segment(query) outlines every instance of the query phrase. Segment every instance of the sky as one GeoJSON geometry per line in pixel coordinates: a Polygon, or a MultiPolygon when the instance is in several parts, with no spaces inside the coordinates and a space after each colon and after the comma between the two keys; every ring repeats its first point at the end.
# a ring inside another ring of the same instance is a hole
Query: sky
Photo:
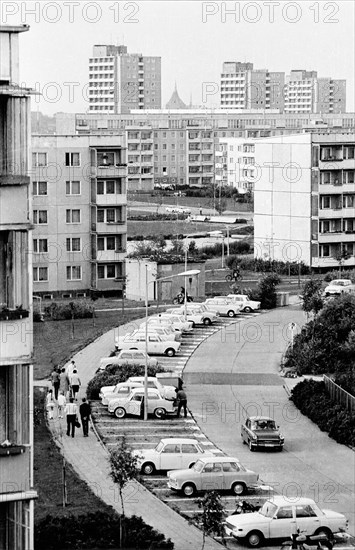
{"type": "Polygon", "coordinates": [[[347,79],[347,112],[354,112],[355,3],[350,0],[331,2],[301,0],[297,2],[286,1],[246,1],[238,2],[194,1],[96,1],[14,1],[2,0],[0,4],[0,24],[30,24],[30,31],[20,36],[20,70],[22,83],[41,92],[43,98],[33,97],[31,110],[39,110],[48,115],[58,112],[86,112],[88,108],[87,96],[88,62],[94,44],[126,44],[129,52],[162,57],[162,107],[170,99],[176,81],[179,94],[185,103],[189,103],[191,95],[193,104],[218,108],[218,87],[223,61],[248,61],[254,63],[254,69],[267,68],[271,71],[283,71],[287,74],[293,69],[317,70],[318,76],[347,79]],[[202,91],[207,87],[211,92],[206,99],[202,91]]]}

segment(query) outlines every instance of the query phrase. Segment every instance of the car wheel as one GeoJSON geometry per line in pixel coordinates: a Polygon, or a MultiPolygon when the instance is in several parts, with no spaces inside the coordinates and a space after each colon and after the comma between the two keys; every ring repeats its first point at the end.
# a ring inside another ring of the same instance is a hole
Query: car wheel
{"type": "Polygon", "coordinates": [[[232,491],[234,495],[241,495],[245,492],[246,488],[244,484],[240,482],[237,482],[232,485],[232,491]]]}
{"type": "Polygon", "coordinates": [[[246,539],[249,546],[253,548],[256,548],[261,546],[263,542],[264,538],[263,534],[259,531],[252,531],[247,535],[246,539]]]}
{"type": "Polygon", "coordinates": [[[153,463],[150,462],[146,462],[148,463],[143,464],[141,470],[141,472],[145,475],[152,475],[155,471],[155,467],[153,463]]]}
{"type": "Polygon", "coordinates": [[[324,535],[325,536],[330,540],[334,539],[333,538],[333,534],[332,532],[329,528],[325,527],[320,527],[320,528],[316,530],[314,534],[318,536],[320,535],[324,535]]]}
{"type": "Polygon", "coordinates": [[[255,446],[253,445],[251,440],[249,440],[249,448],[251,452],[254,452],[255,450],[255,446]]]}
{"type": "Polygon", "coordinates": [[[115,416],[120,419],[124,418],[126,416],[126,412],[124,408],[120,407],[117,407],[114,412],[115,416]]]}
{"type": "Polygon", "coordinates": [[[244,312],[247,313],[251,313],[253,311],[251,307],[248,306],[244,308],[244,312]]]}
{"type": "Polygon", "coordinates": [[[235,316],[235,312],[233,310],[229,310],[227,314],[227,316],[232,318],[233,317],[235,316]]]}
{"type": "Polygon", "coordinates": [[[245,439],[244,438],[243,434],[241,434],[242,442],[244,446],[246,443],[245,439]]]}
{"type": "Polygon", "coordinates": [[[276,448],[278,452],[282,452],[283,450],[283,446],[280,446],[276,448]]]}
{"type": "Polygon", "coordinates": [[[172,357],[175,356],[175,350],[172,348],[168,348],[165,352],[165,353],[168,357],[172,357]]]}
{"type": "Polygon", "coordinates": [[[160,408],[155,409],[154,414],[155,417],[159,419],[164,419],[166,415],[166,412],[164,408],[160,407],[160,408]]]}
{"type": "Polygon", "coordinates": [[[190,497],[194,495],[196,491],[196,487],[191,483],[187,483],[183,486],[182,490],[183,494],[188,497],[190,497]]]}
{"type": "Polygon", "coordinates": [[[204,325],[207,326],[211,325],[211,319],[207,318],[205,318],[203,322],[204,325]]]}
{"type": "Polygon", "coordinates": [[[193,463],[190,463],[188,467],[189,469],[192,468],[195,464],[195,462],[191,462],[193,463]]]}

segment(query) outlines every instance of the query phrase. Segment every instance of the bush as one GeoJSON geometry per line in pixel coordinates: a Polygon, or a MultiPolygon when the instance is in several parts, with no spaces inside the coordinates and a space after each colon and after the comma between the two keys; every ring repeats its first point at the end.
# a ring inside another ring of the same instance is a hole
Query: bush
{"type": "Polygon", "coordinates": [[[170,539],[166,540],[164,535],[158,532],[144,522],[142,518],[137,516],[122,517],[113,511],[111,512],[101,512],[89,513],[76,516],[69,514],[63,517],[56,517],[49,515],[36,524],[35,535],[35,550],[46,550],[81,549],[97,547],[112,548],[118,548],[120,543],[120,527],[121,521],[124,535],[124,548],[148,549],[152,547],[162,549],[173,549],[174,545],[170,539]]]}
{"type": "Polygon", "coordinates": [[[353,282],[355,279],[355,269],[350,269],[352,270],[342,270],[341,274],[340,275],[339,270],[335,270],[327,272],[324,277],[324,281],[326,282],[330,282],[332,280],[342,278],[351,279],[353,282]]]}
{"type": "Polygon", "coordinates": [[[301,412],[319,426],[320,430],[328,432],[329,436],[339,443],[355,446],[355,415],[342,407],[331,399],[326,389],[324,382],[319,382],[312,380],[304,380],[296,385],[293,389],[291,395],[291,399],[295,405],[301,412]]]}
{"type": "Polygon", "coordinates": [[[267,275],[262,278],[258,284],[258,292],[257,290],[258,299],[261,303],[261,309],[271,309],[276,307],[277,302],[276,287],[281,281],[280,277],[274,273],[273,274],[267,275]]]}
{"type": "Polygon", "coordinates": [[[51,303],[50,305],[45,307],[45,314],[53,320],[66,320],[71,319],[74,313],[74,319],[87,318],[91,318],[94,314],[94,308],[92,305],[88,305],[87,302],[81,301],[76,301],[65,304],[59,304],[55,302],[51,303]]]}
{"type": "MultiPolygon", "coordinates": [[[[112,365],[105,369],[105,371],[99,371],[89,382],[87,386],[87,398],[90,400],[99,400],[99,393],[102,386],[109,386],[124,382],[131,376],[144,376],[145,366],[131,365],[121,365],[123,366],[112,365]]],[[[148,366],[148,376],[156,376],[156,373],[161,372],[166,372],[166,369],[159,365],[156,367],[148,366]]]]}
{"type": "Polygon", "coordinates": [[[251,271],[265,273],[270,273],[274,272],[280,275],[289,275],[294,276],[299,274],[301,275],[305,275],[310,273],[310,269],[302,261],[301,263],[295,262],[286,262],[278,261],[266,260],[259,258],[243,258],[240,262],[240,268],[247,271],[251,271]]]}

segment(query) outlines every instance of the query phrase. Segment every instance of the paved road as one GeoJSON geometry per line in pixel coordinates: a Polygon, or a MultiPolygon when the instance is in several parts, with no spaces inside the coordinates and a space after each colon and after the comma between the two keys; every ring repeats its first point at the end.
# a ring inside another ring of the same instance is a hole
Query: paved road
{"type": "Polygon", "coordinates": [[[355,460],[354,452],[345,446],[337,444],[306,418],[302,416],[289,400],[281,378],[277,375],[279,362],[289,336],[288,328],[289,322],[295,322],[300,326],[306,321],[298,305],[290,308],[278,309],[254,319],[246,319],[210,337],[194,354],[188,362],[184,372],[189,402],[196,420],[208,438],[224,451],[237,457],[249,467],[259,473],[264,482],[273,486],[280,492],[291,497],[304,495],[315,499],[321,507],[343,512],[350,521],[350,532],[355,532],[355,496],[354,492],[355,460]],[[250,452],[241,442],[240,429],[241,420],[245,417],[246,411],[250,414],[272,414],[282,428],[286,441],[283,453],[250,452]]]}

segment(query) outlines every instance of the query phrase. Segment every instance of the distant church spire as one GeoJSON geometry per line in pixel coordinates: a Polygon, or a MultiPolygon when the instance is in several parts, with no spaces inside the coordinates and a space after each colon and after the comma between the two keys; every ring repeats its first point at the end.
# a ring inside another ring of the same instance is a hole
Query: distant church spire
{"type": "Polygon", "coordinates": [[[172,95],[170,99],[167,103],[166,105],[166,109],[185,109],[187,108],[186,104],[182,101],[178,94],[176,80],[175,83],[175,87],[172,95]]]}

